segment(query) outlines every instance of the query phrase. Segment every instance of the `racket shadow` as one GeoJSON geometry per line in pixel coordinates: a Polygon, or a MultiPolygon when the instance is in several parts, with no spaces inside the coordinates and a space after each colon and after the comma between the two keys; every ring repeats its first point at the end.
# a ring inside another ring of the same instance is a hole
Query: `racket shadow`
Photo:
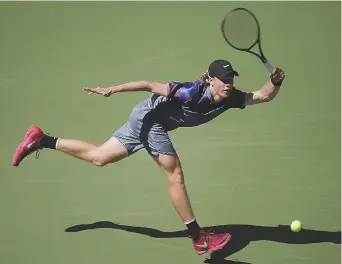
{"type": "MultiPolygon", "coordinates": [[[[226,260],[226,258],[243,249],[249,245],[252,241],[271,241],[280,243],[293,244],[329,243],[337,244],[341,244],[341,231],[332,232],[330,231],[323,231],[304,229],[296,233],[291,231],[289,227],[284,225],[274,226],[237,225],[220,225],[202,228],[205,230],[215,229],[215,233],[223,233],[228,232],[232,234],[232,238],[224,248],[218,251],[211,253],[210,258],[205,259],[204,263],[219,264],[249,264],[245,262],[226,260]]],[[[66,229],[65,232],[77,232],[96,229],[112,229],[126,231],[148,236],[154,238],[162,239],[165,238],[183,238],[188,236],[188,230],[170,231],[167,232],[147,227],[132,226],[119,224],[107,221],[101,221],[90,224],[83,224],[72,226],[66,229]]]]}

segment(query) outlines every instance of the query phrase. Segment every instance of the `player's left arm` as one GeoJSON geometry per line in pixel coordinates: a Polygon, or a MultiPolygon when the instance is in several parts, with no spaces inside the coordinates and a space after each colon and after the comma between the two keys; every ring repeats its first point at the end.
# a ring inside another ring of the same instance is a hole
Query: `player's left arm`
{"type": "Polygon", "coordinates": [[[285,77],[284,71],[278,68],[274,68],[271,74],[270,75],[270,80],[260,89],[256,91],[252,92],[246,93],[245,98],[245,105],[253,105],[262,103],[269,102],[275,98],[279,91],[283,81],[285,77]]]}
{"type": "Polygon", "coordinates": [[[83,92],[84,91],[88,92],[88,94],[97,94],[102,95],[106,97],[108,97],[115,93],[124,92],[132,92],[145,91],[157,94],[164,96],[166,96],[168,91],[168,86],[166,83],[162,83],[149,81],[134,81],[136,82],[131,82],[125,83],[107,88],[99,88],[101,87],[93,88],[83,88],[83,92]]]}

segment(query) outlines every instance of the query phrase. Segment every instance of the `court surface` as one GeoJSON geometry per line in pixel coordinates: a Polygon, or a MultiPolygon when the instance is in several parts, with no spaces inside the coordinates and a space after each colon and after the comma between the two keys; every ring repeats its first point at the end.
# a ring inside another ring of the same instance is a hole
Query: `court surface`
{"type": "Polygon", "coordinates": [[[341,184],[340,179],[340,142],[341,55],[340,2],[123,2],[35,2],[0,2],[0,83],[1,155],[0,168],[0,264],[125,263],[191,264],[202,263],[230,264],[234,263],[287,264],[340,263],[341,184]],[[17,169],[10,165],[16,147],[29,125],[36,124],[53,135],[64,138],[77,138],[100,144],[108,139],[114,131],[126,121],[133,106],[149,95],[143,92],[119,94],[109,98],[87,96],[82,87],[106,86],[142,79],[162,82],[172,80],[190,81],[198,78],[212,60],[219,58],[229,59],[240,75],[236,82],[238,88],[248,91],[259,89],[267,80],[269,74],[257,58],[230,48],[220,35],[220,20],[226,12],[237,6],[249,8],[260,19],[263,49],[272,64],[282,67],[287,76],[278,98],[268,104],[229,111],[212,122],[197,128],[172,131],[170,136],[182,160],[189,193],[199,223],[204,226],[232,232],[233,242],[210,260],[196,255],[189,239],[185,237],[185,227],[176,214],[169,200],[166,177],[144,150],[117,164],[99,168],[53,151],[43,150],[38,160],[32,154],[17,169]],[[301,220],[304,228],[299,234],[290,233],[288,225],[295,219],[301,220]]]}

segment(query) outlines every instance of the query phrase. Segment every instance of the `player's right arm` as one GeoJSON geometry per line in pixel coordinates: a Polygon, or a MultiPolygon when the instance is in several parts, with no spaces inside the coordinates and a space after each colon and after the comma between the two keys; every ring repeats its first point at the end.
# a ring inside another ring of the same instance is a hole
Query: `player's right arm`
{"type": "Polygon", "coordinates": [[[106,88],[99,88],[101,87],[93,88],[84,88],[83,90],[88,92],[88,94],[97,94],[102,95],[108,97],[115,93],[124,92],[128,92],[145,91],[161,95],[163,96],[167,96],[168,92],[168,86],[166,83],[162,83],[149,81],[137,81],[135,82],[130,82],[106,88]]]}
{"type": "Polygon", "coordinates": [[[246,93],[245,101],[245,105],[255,105],[257,104],[269,102],[274,99],[277,95],[279,91],[283,81],[285,77],[284,71],[278,68],[274,68],[270,76],[270,80],[260,89],[256,91],[248,93],[246,93]]]}

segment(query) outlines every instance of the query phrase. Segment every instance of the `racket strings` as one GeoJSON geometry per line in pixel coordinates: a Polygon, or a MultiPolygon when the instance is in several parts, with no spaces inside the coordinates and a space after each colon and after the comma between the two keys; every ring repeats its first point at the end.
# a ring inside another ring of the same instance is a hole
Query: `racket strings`
{"type": "Polygon", "coordinates": [[[230,44],[234,46],[239,49],[244,49],[246,50],[251,48],[256,42],[258,38],[258,26],[255,20],[252,15],[247,12],[243,10],[238,10],[229,14],[224,21],[223,28],[223,32],[230,44]]]}

